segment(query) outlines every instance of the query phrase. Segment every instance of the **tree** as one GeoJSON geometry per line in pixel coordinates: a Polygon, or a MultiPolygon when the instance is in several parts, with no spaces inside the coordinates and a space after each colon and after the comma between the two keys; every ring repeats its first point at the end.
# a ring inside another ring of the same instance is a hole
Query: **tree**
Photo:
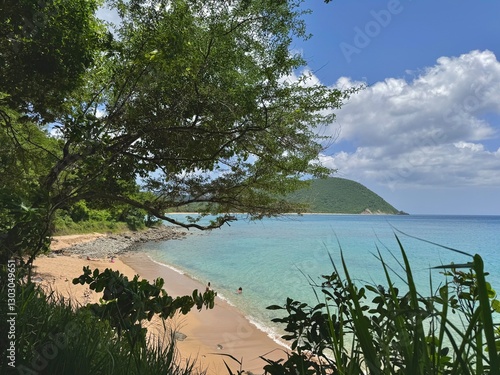
{"type": "MultiPolygon", "coordinates": [[[[294,1],[246,0],[228,2],[184,0],[156,0],[149,2],[113,0],[108,5],[117,10],[122,20],[114,32],[114,39],[94,59],[78,86],[64,96],[64,112],[54,117],[53,128],[59,130],[61,146],[59,155],[41,181],[38,197],[29,206],[45,213],[45,220],[50,223],[55,209],[82,199],[104,205],[127,204],[163,220],[188,228],[210,229],[219,227],[236,219],[232,212],[245,212],[252,220],[297,209],[283,199],[286,194],[304,185],[303,176],[325,176],[330,172],[316,159],[322,147],[317,128],[331,123],[334,119],[333,109],[339,108],[350,93],[311,82],[306,75],[293,79],[294,74],[306,61],[289,50],[293,37],[307,37],[298,4],[294,1]],[[194,203],[203,203],[200,216],[182,223],[166,214],[168,208],[179,208],[194,203]],[[137,180],[150,195],[135,194],[137,180]],[[207,215],[216,215],[208,224],[201,224],[199,219],[207,215]]],[[[19,229],[34,223],[18,222],[8,231],[2,250],[7,254],[28,252],[33,258],[43,247],[26,248],[21,242],[19,229]]],[[[33,118],[37,117],[36,108],[22,108],[33,118]]],[[[50,228],[38,235],[50,236],[50,228]]]]}
{"type": "Polygon", "coordinates": [[[9,109],[5,104],[5,96],[0,96],[0,117],[3,122],[0,126],[0,244],[2,259],[6,261],[11,254],[6,247],[9,242],[9,236],[16,239],[16,243],[11,243],[9,247],[28,248],[43,248],[48,246],[48,237],[46,233],[50,233],[51,220],[43,206],[33,207],[33,202],[43,201],[41,185],[44,177],[50,170],[52,164],[59,159],[60,143],[57,139],[49,137],[32,122],[21,120],[18,113],[9,109]]]}
{"type": "Polygon", "coordinates": [[[83,0],[60,1],[56,0],[39,1],[25,0],[17,1],[5,0],[0,5],[0,126],[1,149],[0,200],[2,204],[0,211],[0,257],[4,260],[13,254],[24,255],[27,249],[29,255],[35,254],[48,246],[54,209],[50,201],[50,191],[44,188],[45,177],[62,154],[62,142],[47,136],[43,125],[55,119],[68,114],[67,98],[84,83],[83,76],[92,65],[95,56],[106,39],[105,29],[93,15],[99,2],[83,0]]]}
{"type": "Polygon", "coordinates": [[[82,84],[85,71],[92,66],[97,51],[108,38],[104,28],[93,15],[101,0],[72,0],[68,1],[54,0],[5,0],[0,3],[0,77],[0,90],[9,95],[7,99],[12,107],[17,108],[25,115],[36,116],[37,120],[47,122],[63,112],[66,95],[82,84]]]}

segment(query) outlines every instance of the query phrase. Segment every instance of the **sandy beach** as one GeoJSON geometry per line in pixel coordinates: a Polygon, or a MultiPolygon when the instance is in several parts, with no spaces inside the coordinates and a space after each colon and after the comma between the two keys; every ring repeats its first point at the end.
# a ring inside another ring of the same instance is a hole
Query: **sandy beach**
{"type": "MultiPolygon", "coordinates": [[[[262,374],[265,363],[260,356],[275,360],[286,357],[285,349],[248,321],[241,312],[217,296],[215,306],[213,310],[192,310],[189,314],[177,316],[166,322],[169,327],[180,334],[181,340],[176,341],[181,361],[196,359],[197,366],[202,369],[207,369],[209,375],[228,374],[224,361],[230,366],[234,373],[240,366],[225,354],[233,356],[244,363],[242,368],[249,373],[262,374]]],[[[167,267],[154,262],[141,252],[122,252],[111,262],[108,251],[103,251],[103,257],[98,257],[92,244],[98,239],[101,246],[107,240],[103,234],[96,234],[64,236],[54,238],[51,248],[55,253],[37,258],[34,264],[36,273],[35,280],[80,304],[99,302],[99,296],[86,286],[72,284],[72,279],[81,275],[84,266],[101,269],[110,268],[117,270],[130,278],[136,274],[150,281],[161,276],[165,281],[165,290],[172,296],[191,294],[194,289],[204,290],[206,286],[167,267]],[[75,246],[79,246],[86,241],[93,255],[89,261],[85,252],[75,246]]],[[[153,321],[148,328],[151,332],[165,332],[161,321],[153,321]]],[[[238,297],[244,298],[244,294],[238,297]]]]}

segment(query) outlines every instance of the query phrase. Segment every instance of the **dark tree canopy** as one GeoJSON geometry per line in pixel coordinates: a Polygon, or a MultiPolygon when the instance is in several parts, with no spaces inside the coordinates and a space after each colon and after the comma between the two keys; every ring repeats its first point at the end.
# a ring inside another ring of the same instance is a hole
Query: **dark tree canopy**
{"type": "MultiPolygon", "coordinates": [[[[127,204],[167,221],[189,228],[211,229],[235,219],[233,212],[247,213],[249,218],[259,218],[297,210],[283,199],[286,194],[303,186],[303,176],[326,176],[330,171],[320,165],[317,157],[322,148],[322,139],[317,136],[319,127],[330,125],[334,119],[333,109],[338,109],[349,93],[310,82],[305,75],[297,79],[293,76],[306,62],[289,48],[293,38],[306,36],[298,1],[250,0],[229,1],[155,0],[149,2],[113,0],[106,4],[117,11],[123,20],[114,30],[112,40],[93,15],[93,4],[79,12],[87,38],[81,45],[76,24],[69,24],[56,15],[46,33],[50,44],[60,34],[67,34],[74,43],[61,48],[54,67],[68,74],[38,75],[36,60],[31,67],[28,57],[8,55],[6,45],[0,45],[1,64],[9,69],[2,78],[5,114],[1,125],[4,138],[20,133],[22,121],[6,115],[11,111],[35,120],[51,114],[50,129],[56,130],[58,149],[39,148],[37,152],[46,152],[46,164],[39,175],[30,199],[21,203],[28,207],[26,214],[15,216],[15,222],[5,233],[2,248],[3,254],[22,253],[36,254],[44,247],[28,250],[27,233],[31,233],[41,245],[51,233],[50,223],[56,210],[83,199],[102,205],[127,204]],[[195,219],[188,222],[179,222],[166,214],[170,208],[181,209],[192,203],[201,203],[201,216],[214,215],[209,224],[203,225],[195,219]],[[11,82],[15,69],[14,60],[19,58],[24,62],[18,68],[24,73],[15,85],[11,82]],[[34,69],[36,82],[25,79],[30,69],[34,69]],[[24,95],[34,84],[37,88],[32,97],[24,95]],[[151,194],[136,194],[138,184],[151,194]],[[37,225],[29,215],[39,217],[37,225]],[[48,96],[38,94],[45,89],[48,96]]],[[[33,46],[27,45],[26,56],[35,48],[44,46],[44,40],[37,40],[33,46]]],[[[80,0],[70,0],[63,4],[81,6],[80,0]]],[[[65,11],[55,0],[54,9],[65,11]]],[[[17,5],[10,4],[12,15],[17,5]]]]}
{"type": "Polygon", "coordinates": [[[69,1],[49,0],[3,0],[0,4],[0,90],[8,94],[11,105],[20,109],[24,114],[37,115],[37,120],[51,121],[56,113],[61,113],[65,97],[73,90],[83,83],[83,76],[86,70],[91,67],[97,50],[106,40],[106,34],[94,17],[99,0],[73,0],[69,1]]]}

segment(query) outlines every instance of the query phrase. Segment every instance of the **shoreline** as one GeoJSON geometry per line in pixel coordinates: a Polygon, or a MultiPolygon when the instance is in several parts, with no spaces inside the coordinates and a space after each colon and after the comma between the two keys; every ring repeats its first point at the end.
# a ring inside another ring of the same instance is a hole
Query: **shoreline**
{"type": "MultiPolygon", "coordinates": [[[[115,235],[91,234],[54,237],[52,248],[52,253],[47,256],[41,256],[35,260],[35,276],[34,280],[68,298],[80,305],[99,302],[99,294],[93,292],[86,286],[72,284],[72,279],[80,275],[84,266],[101,269],[108,268],[119,271],[130,279],[136,274],[150,282],[159,277],[165,280],[164,288],[170,296],[175,296],[191,294],[194,289],[203,290],[206,286],[187,275],[177,272],[173,266],[158,263],[136,248],[141,242],[160,241],[176,238],[181,238],[187,234],[176,228],[166,227],[161,229],[161,235],[155,230],[149,232],[155,233],[153,238],[140,232],[136,238],[129,234],[115,235]]],[[[234,372],[241,367],[226,354],[242,361],[242,369],[253,374],[262,374],[266,363],[260,356],[275,360],[286,358],[287,348],[281,345],[256,326],[240,311],[222,298],[216,297],[214,309],[197,312],[196,308],[186,315],[179,315],[165,321],[168,327],[177,332],[177,350],[181,358],[181,362],[196,360],[196,368],[207,369],[208,375],[228,373],[224,360],[234,372]]],[[[145,324],[156,337],[164,336],[163,323],[154,320],[145,324]]]]}
{"type": "Polygon", "coordinates": [[[116,256],[131,251],[135,251],[141,243],[164,241],[183,238],[191,233],[177,227],[164,226],[154,227],[139,231],[131,231],[115,234],[94,233],[59,236],[54,236],[50,247],[52,251],[59,252],[63,254],[67,254],[85,256],[100,258],[105,257],[116,256]]]}
{"type": "MultiPolygon", "coordinates": [[[[263,373],[263,367],[266,363],[259,356],[263,356],[275,360],[285,357],[287,348],[274,340],[265,332],[256,326],[239,310],[224,299],[217,296],[213,310],[193,311],[185,316],[181,317],[181,332],[187,336],[185,340],[177,343],[181,354],[190,353],[191,358],[196,357],[203,362],[210,363],[209,372],[215,374],[227,373],[223,360],[234,370],[237,365],[228,358],[223,358],[225,354],[231,355],[239,360],[243,359],[243,369],[255,373],[263,373]]],[[[138,274],[147,279],[149,275],[163,278],[165,282],[165,289],[172,297],[191,294],[194,289],[203,290],[207,286],[185,274],[181,273],[173,267],[155,261],[141,251],[122,255],[120,259],[127,265],[134,269],[138,274]]]]}
{"type": "MultiPolygon", "coordinates": [[[[267,335],[269,339],[276,343],[279,347],[287,350],[291,350],[288,344],[281,339],[281,335],[280,335],[275,331],[271,328],[266,326],[265,324],[250,316],[245,314],[243,311],[236,306],[224,295],[218,293],[216,298],[222,300],[226,304],[230,306],[230,308],[236,310],[237,313],[241,315],[253,326],[260,331],[267,335]]],[[[146,258],[151,262],[163,268],[167,268],[173,272],[194,281],[201,288],[205,288],[202,282],[192,275],[179,268],[170,264],[160,262],[152,258],[149,254],[145,254],[146,258]]],[[[127,255],[121,258],[124,262],[124,263],[128,264],[127,255]]],[[[131,268],[134,265],[130,264],[131,268]]],[[[211,289],[215,290],[214,288],[211,289]]]]}

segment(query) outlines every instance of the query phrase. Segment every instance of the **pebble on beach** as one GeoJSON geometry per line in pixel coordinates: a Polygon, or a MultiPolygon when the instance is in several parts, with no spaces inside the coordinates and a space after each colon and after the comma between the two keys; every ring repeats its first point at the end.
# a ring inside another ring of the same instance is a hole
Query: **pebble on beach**
{"type": "Polygon", "coordinates": [[[92,241],[76,244],[66,248],[62,252],[62,254],[79,255],[82,259],[87,257],[99,259],[116,257],[117,255],[136,250],[141,243],[184,238],[187,232],[177,228],[163,226],[146,229],[148,230],[133,232],[127,232],[119,234],[115,234],[99,237],[92,241]]]}

